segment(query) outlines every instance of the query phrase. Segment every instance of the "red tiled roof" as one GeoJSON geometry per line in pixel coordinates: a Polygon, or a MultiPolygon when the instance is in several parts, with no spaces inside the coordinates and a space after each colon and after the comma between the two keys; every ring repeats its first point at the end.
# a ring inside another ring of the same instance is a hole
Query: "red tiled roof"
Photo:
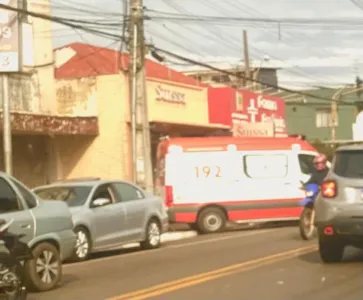
{"type": "MultiPolygon", "coordinates": [[[[88,77],[100,75],[109,75],[118,73],[117,69],[118,65],[117,60],[119,61],[124,63],[124,68],[128,67],[129,59],[129,55],[125,53],[122,54],[115,50],[82,43],[72,43],[55,49],[55,51],[66,48],[70,48],[77,53],[72,58],[55,70],[55,78],[59,79],[74,78],[88,77]]],[[[146,62],[146,77],[170,81],[185,84],[197,86],[206,86],[206,85],[190,77],[151,60],[147,59],[146,62]]]]}

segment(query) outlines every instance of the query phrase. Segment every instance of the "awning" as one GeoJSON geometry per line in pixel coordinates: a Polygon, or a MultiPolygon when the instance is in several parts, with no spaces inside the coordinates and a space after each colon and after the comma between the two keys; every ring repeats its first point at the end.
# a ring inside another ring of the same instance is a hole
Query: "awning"
{"type": "Polygon", "coordinates": [[[226,125],[218,124],[205,124],[183,123],[172,122],[150,121],[150,131],[157,133],[170,133],[174,132],[183,135],[202,135],[209,134],[220,131],[230,131],[231,127],[226,125]]]}
{"type": "MultiPolygon", "coordinates": [[[[20,134],[27,133],[27,134],[60,135],[82,135],[97,136],[99,132],[98,123],[98,117],[83,117],[61,116],[57,116],[36,114],[13,112],[11,114],[11,124],[12,132],[20,134]]],[[[2,112],[1,114],[0,130],[2,130],[3,125],[2,118],[2,112]]]]}

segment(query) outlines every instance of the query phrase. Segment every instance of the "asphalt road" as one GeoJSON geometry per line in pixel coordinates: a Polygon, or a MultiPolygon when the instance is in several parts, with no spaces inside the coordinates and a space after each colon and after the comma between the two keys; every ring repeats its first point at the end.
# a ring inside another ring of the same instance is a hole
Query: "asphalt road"
{"type": "Polygon", "coordinates": [[[29,300],[52,300],[56,299],[69,300],[139,300],[146,299],[175,300],[196,299],[200,300],[241,299],[258,299],[317,300],[332,299],[359,300],[363,299],[362,261],[363,256],[361,251],[348,250],[343,264],[323,265],[316,250],[316,241],[307,242],[300,240],[297,227],[275,229],[240,231],[215,235],[203,236],[168,244],[159,249],[150,251],[130,251],[112,256],[100,256],[84,263],[72,264],[64,266],[64,279],[62,285],[54,291],[29,296],[29,300]]]}

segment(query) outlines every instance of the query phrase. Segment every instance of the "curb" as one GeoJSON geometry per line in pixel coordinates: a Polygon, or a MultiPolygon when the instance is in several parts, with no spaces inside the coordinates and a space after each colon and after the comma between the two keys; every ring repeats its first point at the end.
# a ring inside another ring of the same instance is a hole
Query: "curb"
{"type": "Polygon", "coordinates": [[[181,232],[169,232],[162,234],[161,238],[161,242],[163,243],[168,242],[185,239],[194,237],[198,235],[199,234],[195,231],[185,231],[181,232]]]}
{"type": "MultiPolygon", "coordinates": [[[[167,232],[161,235],[161,243],[165,243],[174,241],[186,239],[194,237],[198,235],[199,234],[195,231],[183,231],[181,232],[167,232]]],[[[122,247],[122,249],[126,249],[139,247],[141,245],[138,243],[134,243],[130,244],[127,244],[122,247]]]]}

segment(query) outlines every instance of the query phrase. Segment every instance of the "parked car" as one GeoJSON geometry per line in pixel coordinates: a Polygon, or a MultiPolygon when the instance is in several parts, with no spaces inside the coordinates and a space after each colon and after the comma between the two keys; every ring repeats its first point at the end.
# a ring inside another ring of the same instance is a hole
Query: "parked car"
{"type": "Polygon", "coordinates": [[[76,236],[73,230],[73,226],[72,217],[69,209],[65,203],[49,202],[40,200],[37,196],[19,181],[13,177],[0,171],[0,218],[8,222],[13,220],[8,232],[25,235],[21,240],[27,243],[32,250],[34,259],[27,261],[24,266],[25,270],[25,282],[29,289],[35,291],[44,291],[52,289],[58,284],[62,276],[62,261],[67,259],[72,255],[76,242],[76,236]]]}
{"type": "Polygon", "coordinates": [[[315,207],[315,224],[317,228],[319,243],[319,253],[324,263],[338,262],[342,260],[344,252],[345,246],[352,246],[363,249],[363,148],[361,143],[356,145],[349,145],[338,148],[334,156],[331,169],[321,186],[321,192],[316,200],[315,207]]]}
{"type": "Polygon", "coordinates": [[[120,248],[121,246],[129,243],[140,242],[143,249],[150,249],[159,247],[162,233],[167,230],[168,222],[167,212],[161,198],[147,194],[139,187],[125,181],[103,180],[96,178],[81,178],[62,181],[35,188],[34,192],[42,199],[63,201],[68,204],[72,213],[77,238],[77,242],[73,257],[74,261],[86,260],[91,252],[97,252],[120,248]]]}

